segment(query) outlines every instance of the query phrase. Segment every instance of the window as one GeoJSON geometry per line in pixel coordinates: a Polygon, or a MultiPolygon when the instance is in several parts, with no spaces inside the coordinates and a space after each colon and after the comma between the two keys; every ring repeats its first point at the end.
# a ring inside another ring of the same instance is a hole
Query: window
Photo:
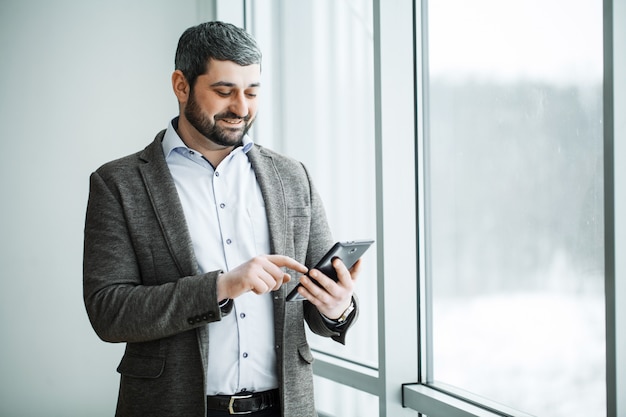
{"type": "Polygon", "coordinates": [[[428,168],[425,174],[426,239],[429,315],[431,360],[426,381],[467,398],[482,397],[537,416],[606,415],[605,372],[602,55],[602,5],[594,0],[562,1],[437,0],[428,3],[427,135],[425,156],[428,168]]]}
{"type": "Polygon", "coordinates": [[[306,162],[324,199],[337,239],[351,239],[355,229],[378,241],[366,260],[370,271],[360,279],[359,293],[364,309],[345,349],[311,338],[315,350],[316,398],[321,416],[398,417],[499,416],[622,415],[626,404],[624,394],[626,309],[623,250],[626,232],[618,218],[626,206],[623,120],[625,80],[613,74],[625,74],[626,8],[618,2],[571,1],[452,1],[315,0],[258,2],[243,0],[243,21],[259,40],[264,51],[263,114],[256,123],[256,140],[306,162]],[[347,206],[361,209],[346,213],[347,206]]]}
{"type": "MultiPolygon", "coordinates": [[[[372,11],[371,0],[349,1],[318,0],[281,3],[280,14],[291,16],[288,20],[273,21],[275,15],[258,12],[253,24],[264,52],[264,67],[280,62],[280,66],[264,70],[264,94],[271,96],[273,88],[279,88],[282,93],[280,103],[273,108],[273,113],[267,113],[264,106],[258,122],[268,128],[266,118],[273,118],[275,127],[280,130],[281,142],[274,144],[283,152],[303,162],[310,171],[325,206],[335,240],[376,239],[376,181],[375,174],[372,11]],[[273,33],[279,44],[274,43],[267,33],[273,33]]],[[[329,340],[312,335],[309,339],[313,348],[373,367],[377,365],[376,290],[376,249],[374,245],[363,257],[367,266],[359,281],[359,299],[364,306],[361,317],[351,332],[351,339],[359,342],[341,346],[329,340]]],[[[260,140],[274,136],[268,131],[259,131],[260,140]]]]}

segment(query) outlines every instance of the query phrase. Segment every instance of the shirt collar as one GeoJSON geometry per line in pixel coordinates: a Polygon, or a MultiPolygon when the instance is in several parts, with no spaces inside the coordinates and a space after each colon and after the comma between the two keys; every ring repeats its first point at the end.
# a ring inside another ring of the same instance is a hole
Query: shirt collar
{"type": "MultiPolygon", "coordinates": [[[[165,133],[162,143],[162,148],[166,158],[175,150],[180,148],[189,149],[181,139],[176,130],[179,118],[177,117],[170,121],[165,133]]],[[[254,143],[248,134],[245,134],[242,140],[242,147],[234,149],[235,151],[240,150],[246,153],[253,147],[254,143]]]]}

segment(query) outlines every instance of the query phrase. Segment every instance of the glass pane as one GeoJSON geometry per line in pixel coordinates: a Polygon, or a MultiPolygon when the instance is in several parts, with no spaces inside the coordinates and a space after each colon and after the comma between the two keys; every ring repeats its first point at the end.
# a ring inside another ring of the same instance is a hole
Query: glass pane
{"type": "Polygon", "coordinates": [[[314,377],[315,393],[315,403],[318,411],[321,415],[341,417],[348,417],[352,416],[365,417],[379,417],[379,401],[378,397],[350,387],[336,383],[330,380],[316,376],[314,377]]]}
{"type": "Polygon", "coordinates": [[[590,0],[540,0],[496,1],[437,0],[429,2],[428,27],[429,79],[428,83],[427,198],[428,273],[432,297],[432,379],[460,390],[538,416],[605,415],[605,333],[604,329],[602,71],[602,2],[590,0]]]}
{"type": "MultiPolygon", "coordinates": [[[[303,0],[296,2],[281,2],[280,12],[269,16],[260,13],[260,7],[254,7],[258,19],[253,22],[264,52],[264,74],[263,87],[268,111],[259,116],[260,140],[262,144],[274,139],[273,147],[303,162],[309,170],[324,203],[335,240],[376,239],[376,197],[375,180],[373,29],[372,0],[303,0]],[[279,64],[267,70],[274,63],[279,64]],[[283,139],[276,144],[276,138],[283,139]]],[[[314,348],[372,366],[377,366],[377,314],[376,249],[374,245],[364,256],[364,270],[358,281],[357,292],[361,305],[360,319],[349,332],[346,346],[310,334],[309,341],[314,348]]]]}

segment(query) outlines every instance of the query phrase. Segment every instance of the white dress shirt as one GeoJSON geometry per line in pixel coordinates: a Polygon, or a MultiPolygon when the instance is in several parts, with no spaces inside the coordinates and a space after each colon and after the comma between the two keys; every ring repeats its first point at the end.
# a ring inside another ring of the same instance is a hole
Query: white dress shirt
{"type": "MultiPolygon", "coordinates": [[[[177,118],[168,125],[162,144],[166,160],[174,180],[183,209],[199,268],[202,273],[218,270],[229,271],[259,254],[268,254],[270,249],[269,232],[264,201],[253,170],[246,154],[254,144],[247,134],[243,140],[243,146],[237,147],[215,168],[198,152],[186,146],[176,132],[177,118]]],[[[233,311],[219,321],[208,324],[209,344],[207,379],[207,395],[225,394],[229,395],[244,391],[262,391],[278,387],[274,333],[273,303],[271,293],[260,296],[250,292],[235,299],[233,311]]]]}

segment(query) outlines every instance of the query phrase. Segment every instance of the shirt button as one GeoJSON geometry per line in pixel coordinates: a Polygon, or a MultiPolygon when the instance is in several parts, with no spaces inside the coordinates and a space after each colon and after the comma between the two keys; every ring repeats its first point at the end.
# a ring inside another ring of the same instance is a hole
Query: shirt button
{"type": "Polygon", "coordinates": [[[216,171],[215,174],[216,177],[219,177],[220,173],[219,175],[219,172],[216,171]]]}
{"type": "Polygon", "coordinates": [[[241,314],[240,312],[240,318],[244,319],[246,316],[246,314],[242,312],[241,314]]]}
{"type": "Polygon", "coordinates": [[[226,242],[229,246],[232,242],[232,240],[231,239],[227,239],[226,242]]]}
{"type": "Polygon", "coordinates": [[[248,357],[248,353],[246,352],[244,352],[242,356],[244,357],[242,358],[247,358],[248,357]]]}
{"type": "Polygon", "coordinates": [[[225,204],[223,203],[222,203],[218,206],[223,209],[224,207],[225,209],[225,204]]]}

